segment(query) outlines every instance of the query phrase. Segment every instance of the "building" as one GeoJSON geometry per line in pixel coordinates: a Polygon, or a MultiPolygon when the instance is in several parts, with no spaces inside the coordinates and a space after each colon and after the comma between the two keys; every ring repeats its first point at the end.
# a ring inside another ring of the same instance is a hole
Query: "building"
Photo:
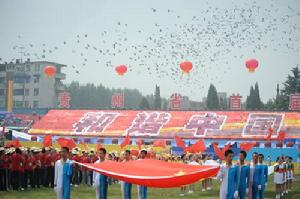
{"type": "Polygon", "coordinates": [[[8,74],[12,75],[13,81],[13,108],[56,108],[58,104],[58,94],[64,90],[64,86],[62,82],[67,76],[61,72],[62,68],[67,66],[53,62],[43,61],[38,61],[32,62],[28,59],[27,61],[23,63],[18,60],[14,63],[10,63],[0,64],[0,107],[5,107],[7,102],[6,101],[6,94],[8,74]],[[43,68],[50,65],[56,67],[57,71],[55,77],[48,77],[43,73],[43,68]]]}

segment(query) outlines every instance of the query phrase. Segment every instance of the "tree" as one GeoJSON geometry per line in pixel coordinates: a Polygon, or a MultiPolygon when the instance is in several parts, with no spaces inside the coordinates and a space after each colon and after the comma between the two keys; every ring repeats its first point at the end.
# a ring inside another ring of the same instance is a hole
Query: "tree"
{"type": "Polygon", "coordinates": [[[260,98],[259,87],[257,82],[256,81],[254,90],[253,105],[255,110],[261,110],[263,108],[263,104],[260,98]]]}
{"type": "Polygon", "coordinates": [[[141,100],[140,105],[139,103],[139,108],[142,110],[149,110],[150,108],[150,106],[148,101],[144,96],[141,100]]]}
{"type": "Polygon", "coordinates": [[[207,104],[207,108],[211,110],[218,110],[220,108],[219,103],[219,101],[216,88],[215,87],[213,84],[210,84],[210,86],[208,92],[206,104],[207,104]]]}
{"type": "Polygon", "coordinates": [[[249,110],[253,110],[254,108],[254,89],[252,85],[250,88],[250,92],[248,97],[247,95],[246,104],[246,108],[249,110]]]}
{"type": "Polygon", "coordinates": [[[293,68],[292,67],[291,73],[292,71],[292,75],[288,75],[287,79],[283,84],[283,89],[281,90],[281,94],[280,98],[281,100],[279,104],[278,103],[278,108],[280,108],[282,110],[288,110],[289,102],[289,95],[298,92],[300,92],[300,71],[298,66],[293,68]]]}
{"type": "Polygon", "coordinates": [[[246,102],[246,106],[247,110],[261,110],[263,108],[263,104],[260,98],[259,89],[258,82],[257,84],[256,82],[254,87],[252,86],[250,87],[250,91],[249,96],[247,96],[246,102]]]}
{"type": "Polygon", "coordinates": [[[161,102],[160,91],[160,87],[156,85],[155,90],[155,94],[154,98],[155,96],[154,102],[154,106],[153,104],[154,109],[159,110],[163,107],[160,106],[162,106],[161,102]]]}

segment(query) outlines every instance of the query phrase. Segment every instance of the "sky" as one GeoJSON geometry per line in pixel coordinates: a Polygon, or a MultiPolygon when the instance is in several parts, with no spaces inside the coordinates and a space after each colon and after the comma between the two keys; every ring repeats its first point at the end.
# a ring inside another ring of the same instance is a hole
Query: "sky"
{"type": "Polygon", "coordinates": [[[209,0],[70,0],[0,0],[0,62],[15,60],[22,56],[23,60],[29,58],[33,61],[51,61],[68,65],[63,71],[66,75],[65,83],[75,82],[100,84],[112,88],[127,88],[138,89],[144,94],[154,94],[155,84],[160,86],[162,96],[167,98],[173,93],[177,92],[188,97],[192,100],[200,101],[206,96],[209,85],[213,83],[219,92],[225,92],[229,95],[240,93],[245,101],[251,86],[258,82],[260,89],[261,98],[265,102],[276,95],[276,83],[282,84],[285,80],[291,69],[299,64],[300,32],[300,0],[267,0],[263,1],[239,0],[209,0]],[[245,66],[245,61],[253,58],[258,60],[259,66],[254,73],[249,73],[245,66]],[[180,69],[179,64],[187,60],[193,62],[193,70],[188,74],[183,74],[180,69]],[[121,64],[128,66],[128,72],[123,76],[118,76],[115,71],[115,67],[121,64]]]}

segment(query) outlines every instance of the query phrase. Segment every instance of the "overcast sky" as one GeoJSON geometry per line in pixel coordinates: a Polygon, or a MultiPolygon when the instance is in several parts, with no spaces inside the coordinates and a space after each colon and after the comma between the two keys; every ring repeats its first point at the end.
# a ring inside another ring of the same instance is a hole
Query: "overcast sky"
{"type": "Polygon", "coordinates": [[[34,61],[43,60],[58,62],[68,66],[64,71],[67,75],[66,83],[73,81],[100,83],[108,87],[122,88],[126,87],[139,89],[143,94],[153,93],[157,83],[161,88],[161,95],[168,98],[172,93],[177,92],[199,101],[207,95],[207,91],[210,83],[214,84],[219,92],[240,93],[245,99],[251,85],[259,83],[261,96],[263,101],[276,96],[276,83],[282,83],[290,72],[291,68],[299,64],[300,30],[300,0],[268,0],[264,1],[238,0],[206,0],[107,0],[0,0],[0,57],[2,61],[9,61],[20,56],[20,46],[24,47],[23,58],[29,58],[34,61]],[[180,72],[179,63],[184,60],[193,61],[194,67],[189,75],[184,75],[180,72]],[[255,73],[249,73],[245,67],[245,61],[250,58],[256,58],[260,64],[255,73]],[[113,68],[120,63],[128,66],[129,70],[123,77],[117,76],[113,68]]]}

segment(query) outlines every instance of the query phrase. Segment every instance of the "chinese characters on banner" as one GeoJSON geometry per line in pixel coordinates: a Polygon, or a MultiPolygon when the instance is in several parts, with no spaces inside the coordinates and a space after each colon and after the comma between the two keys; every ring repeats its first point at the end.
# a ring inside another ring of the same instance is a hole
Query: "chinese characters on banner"
{"type": "Polygon", "coordinates": [[[164,125],[168,123],[171,117],[171,114],[167,112],[140,112],[142,113],[138,113],[135,119],[127,130],[127,133],[134,136],[147,136],[145,135],[151,136],[155,136],[159,135],[161,129],[164,125]]]}
{"type": "Polygon", "coordinates": [[[291,94],[290,96],[289,105],[289,109],[292,110],[298,110],[299,112],[300,108],[300,93],[294,93],[296,94],[291,94]]]}
{"type": "Polygon", "coordinates": [[[111,107],[114,108],[124,108],[124,94],[123,92],[121,93],[115,93],[112,95],[111,102],[111,107]]]}
{"type": "Polygon", "coordinates": [[[119,114],[115,112],[109,113],[111,112],[87,112],[78,122],[73,125],[73,132],[80,133],[89,132],[96,133],[100,133],[104,131],[117,117],[118,115],[119,114]]]}
{"type": "Polygon", "coordinates": [[[182,106],[182,97],[179,93],[175,93],[173,94],[172,94],[169,100],[169,106],[171,110],[180,110],[182,106]]]}
{"type": "Polygon", "coordinates": [[[238,94],[237,95],[234,94],[230,96],[230,110],[241,110],[241,99],[243,97],[238,94]]]}
{"type": "Polygon", "coordinates": [[[58,99],[59,103],[58,107],[61,108],[70,108],[70,99],[71,101],[70,93],[65,91],[60,93],[59,92],[58,99]]]}
{"type": "Polygon", "coordinates": [[[245,136],[264,136],[268,135],[268,132],[270,128],[272,128],[274,132],[279,132],[282,126],[282,122],[284,117],[284,114],[266,113],[265,114],[261,113],[250,113],[248,119],[248,121],[245,126],[244,126],[242,135],[245,136]]]}
{"type": "Polygon", "coordinates": [[[198,137],[202,137],[206,135],[208,133],[216,133],[221,130],[226,120],[226,115],[218,115],[215,113],[205,113],[207,114],[199,115],[192,115],[188,122],[184,127],[184,130],[193,130],[194,132],[194,136],[198,137]]]}

